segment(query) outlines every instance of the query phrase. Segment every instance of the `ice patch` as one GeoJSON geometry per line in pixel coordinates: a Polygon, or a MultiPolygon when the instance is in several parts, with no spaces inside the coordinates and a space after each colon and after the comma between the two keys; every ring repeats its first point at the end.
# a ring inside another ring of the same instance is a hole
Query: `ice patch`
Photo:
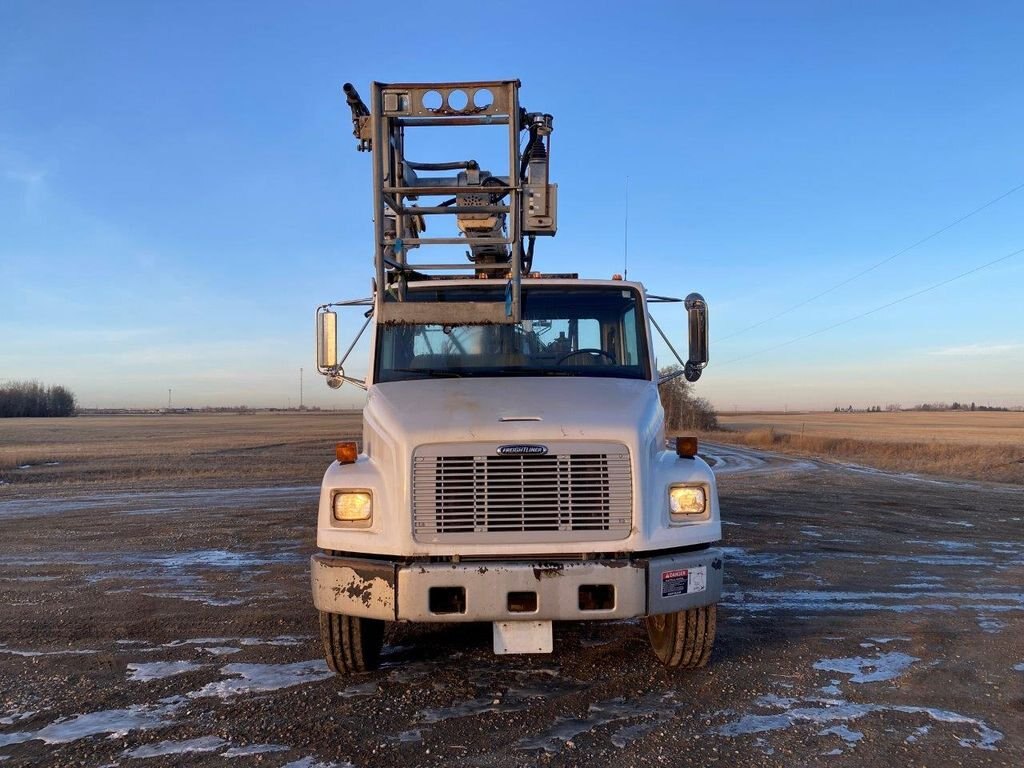
{"type": "Polygon", "coordinates": [[[590,732],[601,726],[630,719],[652,718],[648,721],[622,727],[611,736],[611,742],[615,747],[622,748],[632,741],[649,733],[676,715],[684,705],[673,701],[673,693],[652,693],[631,701],[621,697],[589,705],[587,716],[583,718],[559,717],[552,727],[536,736],[523,738],[515,746],[521,750],[542,750],[550,754],[558,752],[577,735],[590,732]]]}
{"type": "Polygon", "coordinates": [[[103,510],[105,514],[123,514],[134,515],[180,513],[192,508],[214,511],[219,510],[235,511],[245,504],[250,504],[255,496],[259,496],[261,502],[272,499],[289,504],[302,504],[315,503],[319,492],[319,486],[286,486],[282,487],[211,489],[201,489],[186,491],[172,491],[100,493],[61,499],[60,504],[54,504],[45,499],[20,499],[0,502],[0,517],[27,516],[52,516],[55,512],[60,513],[103,510]]]}
{"type": "Polygon", "coordinates": [[[820,670],[831,671],[851,675],[850,682],[857,683],[864,683],[890,680],[900,676],[915,662],[921,659],[899,652],[890,652],[871,658],[855,657],[851,658],[823,659],[814,663],[813,668],[820,670]]]}
{"type": "Polygon", "coordinates": [[[392,736],[386,736],[385,740],[392,743],[417,743],[422,742],[422,729],[413,729],[401,732],[392,736]]]}
{"type": "Polygon", "coordinates": [[[220,754],[221,757],[230,758],[278,752],[288,751],[292,748],[286,745],[270,744],[255,744],[251,745],[238,747],[233,747],[220,754]]]}
{"type": "Polygon", "coordinates": [[[372,696],[379,692],[379,686],[377,682],[369,682],[349,687],[338,692],[338,696],[345,698],[351,698],[363,696],[372,696]]]}
{"type": "Polygon", "coordinates": [[[251,645],[293,646],[297,646],[305,644],[312,636],[283,635],[268,639],[263,639],[251,637],[240,638],[239,643],[244,646],[251,645]]]}
{"type": "MultiPolygon", "coordinates": [[[[214,646],[223,651],[228,643],[235,643],[241,646],[269,645],[276,646],[297,646],[305,644],[313,636],[307,635],[281,635],[266,639],[254,637],[206,637],[176,640],[164,644],[160,647],[173,648],[190,645],[209,646],[214,646]]],[[[241,648],[233,648],[235,652],[241,648]]],[[[212,650],[207,647],[203,650],[212,650]]]]}
{"type": "Polygon", "coordinates": [[[161,728],[171,724],[170,719],[185,701],[179,697],[172,697],[154,705],[135,705],[122,709],[115,709],[75,715],[58,720],[37,731],[0,734],[0,747],[39,739],[48,744],[68,743],[89,736],[107,734],[113,737],[122,737],[131,731],[161,728]]]}
{"type": "Polygon", "coordinates": [[[208,665],[185,661],[166,661],[146,663],[131,663],[127,665],[129,671],[127,679],[131,681],[148,681],[160,679],[177,675],[205,668],[208,665]]]}
{"type": "Polygon", "coordinates": [[[33,711],[29,711],[25,712],[16,712],[0,717],[0,725],[11,725],[31,717],[37,712],[33,711]]]}
{"type": "Polygon", "coordinates": [[[914,743],[918,741],[920,737],[927,735],[932,730],[930,726],[925,725],[915,728],[913,733],[909,735],[905,738],[905,742],[910,743],[914,743]]]}
{"type": "Polygon", "coordinates": [[[977,621],[979,628],[984,632],[990,634],[996,634],[1006,627],[1004,622],[992,616],[979,615],[977,621]]]}
{"type": "Polygon", "coordinates": [[[168,599],[178,599],[190,602],[197,602],[216,607],[226,607],[243,605],[247,602],[242,598],[219,598],[213,597],[199,590],[183,589],[179,590],[169,590],[158,592],[147,592],[141,593],[148,597],[168,599]]]}
{"type": "Polygon", "coordinates": [[[320,761],[313,757],[305,757],[285,764],[280,768],[356,768],[353,764],[347,761],[343,763],[327,762],[320,761]]]}
{"type": "Polygon", "coordinates": [[[818,736],[831,735],[837,735],[848,743],[855,743],[863,739],[863,733],[858,731],[851,730],[845,725],[839,724],[822,730],[818,732],[818,736]]]}
{"type": "Polygon", "coordinates": [[[1012,668],[1016,671],[1024,672],[1024,663],[1019,663],[1012,668]]]}
{"type": "Polygon", "coordinates": [[[99,653],[98,651],[85,649],[77,650],[72,649],[51,651],[26,651],[7,648],[5,643],[0,643],[0,653],[4,653],[17,656],[24,657],[59,656],[60,655],[86,655],[99,653]]]}
{"type": "Polygon", "coordinates": [[[191,698],[217,696],[224,699],[243,694],[270,691],[318,681],[330,678],[333,674],[322,659],[285,664],[234,663],[226,665],[219,670],[223,674],[237,676],[230,679],[208,684],[201,689],[187,694],[191,698]]]}
{"type": "Polygon", "coordinates": [[[162,741],[156,744],[144,745],[124,752],[125,757],[137,759],[157,757],[166,755],[192,753],[213,752],[228,744],[225,740],[214,736],[209,736],[186,740],[174,740],[162,741]]]}
{"type": "Polygon", "coordinates": [[[960,552],[976,548],[975,544],[967,542],[963,542],[944,540],[928,540],[916,539],[914,540],[908,540],[906,544],[931,546],[940,548],[950,552],[960,552]]]}
{"type": "Polygon", "coordinates": [[[989,727],[984,721],[966,716],[952,711],[918,706],[871,704],[852,703],[841,699],[809,699],[806,703],[817,703],[823,706],[808,706],[786,709],[778,714],[762,715],[747,714],[736,720],[717,727],[712,732],[731,737],[786,729],[796,724],[805,723],[820,725],[853,721],[874,713],[899,713],[924,715],[937,722],[970,725],[977,731],[977,738],[957,737],[960,746],[994,751],[1003,734],[989,727]]]}
{"type": "Polygon", "coordinates": [[[867,638],[869,641],[880,644],[886,644],[897,641],[910,641],[912,638],[905,636],[895,636],[891,637],[871,637],[867,638]]]}
{"type": "Polygon", "coordinates": [[[217,646],[207,647],[205,646],[200,648],[201,651],[217,656],[228,655],[240,652],[243,649],[227,646],[217,646]]]}
{"type": "Polygon", "coordinates": [[[953,611],[966,608],[981,611],[999,612],[1024,610],[1024,592],[959,592],[945,591],[938,595],[923,591],[927,585],[914,586],[915,591],[899,592],[876,591],[864,592],[817,590],[781,590],[755,589],[729,590],[723,594],[722,603],[740,612],[751,613],[785,610],[804,612],[864,611],[869,610],[907,613],[926,610],[933,611],[953,611]],[[944,602],[931,602],[939,598],[944,602]]]}

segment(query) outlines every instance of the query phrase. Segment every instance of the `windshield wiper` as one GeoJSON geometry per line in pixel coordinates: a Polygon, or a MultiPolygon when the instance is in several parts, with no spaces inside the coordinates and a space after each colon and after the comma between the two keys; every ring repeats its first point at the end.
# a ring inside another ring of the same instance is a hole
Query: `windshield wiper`
{"type": "Polygon", "coordinates": [[[390,371],[395,372],[412,373],[432,377],[455,378],[460,378],[464,375],[453,371],[430,369],[398,368],[391,368],[390,371]]]}

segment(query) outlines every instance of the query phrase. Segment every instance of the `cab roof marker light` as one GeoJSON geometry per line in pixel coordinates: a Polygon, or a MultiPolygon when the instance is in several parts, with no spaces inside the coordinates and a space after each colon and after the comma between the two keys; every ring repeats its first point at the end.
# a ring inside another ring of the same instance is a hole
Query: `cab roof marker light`
{"type": "Polygon", "coordinates": [[[340,442],[336,443],[336,458],[339,463],[345,465],[355,463],[358,457],[358,450],[355,442],[349,441],[345,442],[340,442]]]}
{"type": "Polygon", "coordinates": [[[678,436],[676,439],[676,452],[678,457],[692,459],[698,454],[698,439],[694,436],[678,436]]]}

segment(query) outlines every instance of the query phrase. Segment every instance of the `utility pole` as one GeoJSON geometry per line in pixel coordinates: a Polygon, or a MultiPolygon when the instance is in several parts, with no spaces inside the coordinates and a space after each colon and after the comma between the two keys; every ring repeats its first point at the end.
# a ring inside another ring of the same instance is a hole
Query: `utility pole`
{"type": "Polygon", "coordinates": [[[168,410],[172,409],[171,408],[171,395],[172,391],[169,387],[168,392],[168,410]]]}
{"type": "Polygon", "coordinates": [[[303,369],[304,368],[300,367],[300,402],[299,409],[302,410],[303,408],[303,369]]]}

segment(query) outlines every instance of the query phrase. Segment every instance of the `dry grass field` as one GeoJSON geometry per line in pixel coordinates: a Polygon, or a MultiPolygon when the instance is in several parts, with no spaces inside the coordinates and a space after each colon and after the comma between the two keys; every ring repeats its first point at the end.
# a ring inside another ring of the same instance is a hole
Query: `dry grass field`
{"type": "Polygon", "coordinates": [[[1024,484],[1024,412],[882,412],[878,413],[756,413],[721,414],[719,421],[726,431],[713,434],[716,440],[814,457],[851,461],[890,470],[1024,484]]]}
{"type": "Polygon", "coordinates": [[[361,438],[361,412],[308,412],[235,414],[168,414],[0,420],[0,493],[39,488],[44,485],[71,489],[85,485],[96,488],[187,486],[196,487],[225,485],[238,486],[273,483],[316,484],[333,457],[335,441],[361,438]]]}
{"type": "MultiPolygon", "coordinates": [[[[319,413],[177,414],[0,420],[0,495],[46,488],[73,490],[85,486],[95,489],[237,486],[317,484],[332,456],[335,441],[360,438],[361,418],[359,411],[319,413]]],[[[760,414],[722,414],[719,419],[726,430],[708,436],[716,440],[808,456],[859,463],[883,469],[1024,484],[1024,413],[882,413],[846,414],[818,413],[760,414]]]]}

